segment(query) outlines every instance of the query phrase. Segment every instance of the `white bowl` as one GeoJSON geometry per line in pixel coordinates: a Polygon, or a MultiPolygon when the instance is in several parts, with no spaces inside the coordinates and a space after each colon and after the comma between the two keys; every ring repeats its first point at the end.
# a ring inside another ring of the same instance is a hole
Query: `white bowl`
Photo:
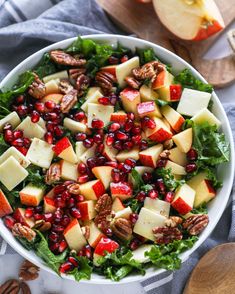
{"type": "MultiPolygon", "coordinates": [[[[208,226],[201,234],[193,248],[183,253],[181,257],[183,261],[187,259],[206,239],[211,233],[215,227],[223,213],[229,198],[232,186],[234,174],[234,149],[232,133],[226,114],[218,98],[214,92],[212,98],[214,103],[213,110],[214,113],[222,123],[222,128],[230,144],[231,154],[230,162],[220,166],[218,171],[219,177],[223,182],[223,187],[217,192],[217,196],[215,198],[209,205],[209,217],[210,221],[208,226]]],[[[84,36],[85,39],[89,38],[99,42],[103,42],[116,45],[117,42],[126,47],[134,50],[136,47],[141,48],[147,48],[152,47],[159,58],[163,61],[173,66],[173,70],[177,72],[188,67],[195,76],[204,82],[206,82],[200,74],[191,66],[181,58],[169,51],[155,44],[139,39],[131,37],[107,34],[103,34],[101,35],[92,35],[84,36]]],[[[16,82],[19,75],[27,70],[32,68],[37,65],[44,53],[54,49],[65,48],[69,46],[76,38],[71,38],[51,45],[41,50],[27,58],[9,73],[0,84],[0,89],[6,90],[12,87],[16,82]]],[[[2,220],[0,220],[0,234],[7,242],[13,248],[21,255],[43,269],[55,274],[44,262],[31,251],[27,251],[13,236],[9,230],[5,226],[2,220]]],[[[142,280],[161,273],[165,270],[162,269],[158,270],[153,267],[148,269],[145,276],[137,275],[133,275],[125,278],[117,283],[128,283],[142,280]]],[[[91,280],[87,281],[81,281],[81,283],[98,284],[113,284],[115,283],[103,277],[93,273],[91,280]]]]}

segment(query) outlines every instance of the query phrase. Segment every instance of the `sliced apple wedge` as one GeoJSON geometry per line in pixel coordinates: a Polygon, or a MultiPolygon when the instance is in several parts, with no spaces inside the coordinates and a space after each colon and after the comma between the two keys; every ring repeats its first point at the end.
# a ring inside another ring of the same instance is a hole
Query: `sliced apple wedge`
{"type": "Polygon", "coordinates": [[[5,124],[10,123],[14,129],[15,128],[21,123],[21,122],[20,118],[17,113],[17,112],[14,111],[12,112],[0,120],[0,132],[2,132],[2,130],[5,124]]]}
{"type": "Polygon", "coordinates": [[[176,147],[169,150],[169,153],[170,151],[169,158],[170,160],[182,166],[185,166],[186,165],[188,160],[187,161],[187,156],[185,152],[180,151],[178,147],[176,147]]]}
{"type": "Polygon", "coordinates": [[[73,132],[73,133],[80,132],[88,134],[90,134],[90,131],[85,123],[79,122],[76,121],[70,118],[66,117],[63,122],[64,127],[69,130],[73,132]]]}
{"type": "Polygon", "coordinates": [[[92,220],[95,216],[96,214],[95,205],[95,201],[93,200],[86,200],[88,201],[79,202],[78,205],[78,209],[80,210],[81,216],[81,220],[84,221],[92,220]]]}
{"type": "Polygon", "coordinates": [[[149,139],[156,142],[163,142],[167,140],[172,138],[172,133],[166,125],[160,118],[154,117],[154,121],[156,125],[157,126],[153,129],[146,128],[145,131],[145,133],[148,139],[149,139]]]}
{"type": "Polygon", "coordinates": [[[186,172],[184,167],[176,163],[169,160],[167,160],[167,162],[165,166],[166,169],[170,168],[173,174],[176,175],[186,175],[186,172]]]}
{"type": "Polygon", "coordinates": [[[126,84],[125,79],[128,75],[130,75],[132,71],[134,68],[138,68],[140,66],[139,57],[134,57],[123,63],[118,65],[116,68],[116,77],[119,85],[122,89],[126,84]]]}
{"type": "Polygon", "coordinates": [[[163,150],[163,146],[162,144],[158,144],[140,152],[139,153],[140,163],[141,161],[142,165],[147,166],[154,168],[155,168],[157,164],[157,160],[158,160],[160,155],[163,150]]]}
{"type": "Polygon", "coordinates": [[[112,180],[111,174],[113,167],[107,166],[97,166],[92,169],[92,173],[96,176],[95,177],[101,180],[106,190],[109,188],[110,183],[112,180]]]}
{"type": "Polygon", "coordinates": [[[196,191],[189,186],[190,185],[184,184],[178,189],[175,195],[174,199],[171,203],[172,207],[176,210],[181,214],[186,214],[192,210],[196,192],[194,192],[196,191]]]}
{"type": "Polygon", "coordinates": [[[89,244],[92,248],[95,248],[103,236],[104,238],[105,236],[98,228],[92,220],[89,225],[90,232],[89,237],[87,240],[89,244]]]}
{"type": "Polygon", "coordinates": [[[153,101],[159,98],[159,97],[158,93],[146,85],[142,85],[139,91],[140,91],[141,102],[152,101],[153,101]]]}
{"type": "Polygon", "coordinates": [[[85,237],[84,237],[79,223],[77,219],[75,219],[70,222],[70,223],[65,229],[63,233],[66,240],[70,249],[73,250],[75,250],[77,252],[82,249],[82,247],[86,245],[87,243],[85,237]]]}
{"type": "Polygon", "coordinates": [[[86,112],[87,112],[88,108],[88,103],[98,103],[98,99],[104,96],[103,95],[99,90],[94,91],[90,92],[90,95],[88,91],[89,96],[88,94],[86,98],[86,101],[82,104],[81,109],[86,112]]]}
{"type": "Polygon", "coordinates": [[[54,213],[56,211],[57,207],[56,207],[54,199],[52,199],[48,197],[45,196],[43,199],[44,201],[44,213],[54,213]]]}
{"type": "Polygon", "coordinates": [[[224,28],[224,22],[218,8],[213,0],[203,0],[205,1],[197,0],[193,1],[181,0],[165,0],[163,1],[153,0],[153,4],[156,12],[161,21],[171,32],[177,36],[182,39],[189,40],[194,40],[196,41],[206,39],[212,35],[218,32],[224,28]]]}
{"type": "Polygon", "coordinates": [[[132,214],[132,211],[130,207],[129,206],[125,208],[124,209],[119,211],[115,213],[115,218],[122,218],[129,219],[131,214],[132,214]]]}
{"type": "Polygon", "coordinates": [[[152,84],[152,89],[157,90],[155,89],[160,89],[160,88],[168,86],[171,84],[172,84],[174,77],[172,74],[167,71],[167,69],[165,69],[159,73],[156,77],[152,84]]]}
{"type": "Polygon", "coordinates": [[[67,137],[63,137],[65,138],[60,139],[53,148],[53,150],[57,156],[69,162],[73,163],[77,163],[78,161],[76,154],[73,149],[73,147],[70,141],[67,137]]]}
{"type": "Polygon", "coordinates": [[[77,181],[79,175],[78,172],[77,168],[77,164],[74,164],[65,160],[61,160],[60,162],[61,166],[61,178],[65,180],[70,180],[77,181]]]}
{"type": "Polygon", "coordinates": [[[80,185],[80,193],[84,196],[86,200],[96,200],[105,193],[105,189],[103,184],[101,180],[94,180],[80,185]]]}
{"type": "Polygon", "coordinates": [[[178,133],[178,134],[173,136],[172,138],[174,142],[177,146],[181,152],[187,153],[190,149],[192,145],[193,139],[193,132],[192,128],[188,128],[190,129],[187,129],[182,132],[178,133]]]}
{"type": "Polygon", "coordinates": [[[42,199],[45,192],[45,189],[34,185],[31,183],[30,183],[24,187],[19,193],[20,197],[20,200],[23,205],[30,206],[38,206],[42,199]]]}
{"type": "Polygon", "coordinates": [[[132,113],[138,114],[137,111],[137,106],[140,102],[140,93],[138,90],[131,88],[125,88],[120,94],[121,99],[123,106],[125,110],[125,111],[130,112],[134,112],[132,113]]]}
{"type": "Polygon", "coordinates": [[[174,131],[179,132],[180,132],[183,124],[185,120],[182,115],[181,115],[171,107],[168,105],[167,105],[163,107],[162,106],[161,111],[163,115],[169,123],[171,127],[172,127],[174,131]]]}
{"type": "Polygon", "coordinates": [[[117,212],[123,210],[125,207],[122,202],[120,198],[118,197],[116,197],[113,202],[112,207],[112,211],[117,212]]]}
{"type": "Polygon", "coordinates": [[[118,152],[119,151],[111,146],[108,146],[106,143],[106,138],[105,136],[104,143],[104,148],[103,155],[108,159],[106,160],[112,161],[116,161],[116,156],[118,152]]]}
{"type": "Polygon", "coordinates": [[[127,150],[121,151],[116,155],[116,159],[120,162],[124,162],[127,158],[131,158],[137,161],[139,158],[139,149],[137,148],[133,148],[132,150],[128,151],[127,150]]]}
{"type": "Polygon", "coordinates": [[[4,216],[12,213],[13,211],[11,206],[9,202],[1,189],[0,190],[0,218],[4,216]]]}

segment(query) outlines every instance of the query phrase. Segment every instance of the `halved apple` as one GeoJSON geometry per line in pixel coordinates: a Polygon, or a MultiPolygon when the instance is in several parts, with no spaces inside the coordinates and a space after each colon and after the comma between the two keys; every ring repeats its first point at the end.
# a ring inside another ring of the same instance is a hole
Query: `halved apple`
{"type": "Polygon", "coordinates": [[[163,150],[163,146],[162,144],[158,144],[140,152],[139,153],[140,163],[141,161],[142,165],[147,166],[154,168],[156,167],[157,163],[157,161],[160,155],[163,150]]]}

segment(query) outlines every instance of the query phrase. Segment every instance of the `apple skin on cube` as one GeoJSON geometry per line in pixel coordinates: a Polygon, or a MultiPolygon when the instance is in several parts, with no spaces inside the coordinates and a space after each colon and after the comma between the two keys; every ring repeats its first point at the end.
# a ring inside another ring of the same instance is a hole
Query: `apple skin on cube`
{"type": "Polygon", "coordinates": [[[65,180],[70,180],[77,181],[79,175],[78,172],[77,168],[77,164],[74,164],[65,160],[61,160],[60,162],[61,166],[61,178],[65,180]]]}
{"type": "Polygon", "coordinates": [[[90,131],[85,123],[79,122],[76,121],[67,117],[66,117],[63,122],[64,127],[68,129],[74,133],[78,132],[87,133],[85,134],[90,134],[90,131]]]}
{"type": "Polygon", "coordinates": [[[137,115],[138,114],[137,109],[137,105],[141,102],[140,99],[140,95],[139,91],[132,88],[125,88],[120,94],[121,100],[124,108],[126,112],[132,112],[137,115]]]}
{"type": "Polygon", "coordinates": [[[20,118],[17,113],[17,112],[14,111],[12,112],[0,120],[0,132],[2,132],[3,128],[6,123],[10,123],[12,126],[12,128],[16,128],[21,122],[20,118]]]}
{"type": "Polygon", "coordinates": [[[182,166],[185,166],[187,163],[188,162],[186,153],[185,153],[181,151],[180,151],[178,147],[175,147],[169,150],[169,153],[170,151],[169,158],[170,160],[182,166]]]}
{"type": "Polygon", "coordinates": [[[84,237],[79,223],[77,219],[73,219],[70,223],[65,229],[63,233],[66,241],[67,242],[69,247],[71,250],[75,250],[77,252],[83,248],[87,243],[85,237],[84,237]]]}
{"type": "Polygon", "coordinates": [[[106,190],[109,188],[110,183],[112,180],[111,174],[113,167],[107,166],[97,166],[92,169],[92,173],[96,176],[95,177],[101,180],[106,190]]]}
{"type": "Polygon", "coordinates": [[[142,102],[149,101],[153,101],[159,98],[159,97],[158,93],[153,90],[146,85],[142,85],[139,91],[140,91],[140,95],[141,99],[142,102]]]}
{"type": "Polygon", "coordinates": [[[108,126],[107,125],[110,121],[111,114],[114,113],[114,106],[98,104],[90,103],[88,103],[88,127],[91,128],[92,128],[92,121],[93,119],[97,119],[101,120],[104,124],[104,126],[108,126]]]}
{"type": "Polygon", "coordinates": [[[20,152],[14,147],[13,146],[9,148],[0,156],[0,165],[11,156],[13,156],[19,163],[22,167],[26,168],[30,165],[30,161],[20,152]]]}
{"type": "Polygon", "coordinates": [[[96,266],[99,266],[98,259],[103,256],[104,256],[108,253],[112,253],[113,252],[117,249],[119,248],[119,244],[116,242],[106,237],[102,237],[98,244],[97,245],[95,249],[93,257],[93,261],[96,266]]]}
{"type": "Polygon", "coordinates": [[[147,116],[151,117],[156,116],[161,118],[162,116],[159,108],[154,101],[148,101],[146,102],[142,102],[137,105],[137,111],[139,116],[142,117],[147,116]]]}
{"type": "Polygon", "coordinates": [[[101,238],[105,237],[105,236],[98,228],[92,220],[89,225],[90,233],[89,238],[87,240],[89,244],[92,248],[95,248],[101,239],[101,238]]]}
{"type": "Polygon", "coordinates": [[[159,89],[163,87],[169,86],[173,82],[174,76],[165,69],[165,70],[162,71],[158,74],[157,75],[155,79],[152,84],[152,89],[157,90],[155,89],[159,89]]]}
{"type": "Polygon", "coordinates": [[[73,163],[77,163],[77,157],[73,149],[73,147],[70,141],[67,137],[63,137],[65,138],[60,139],[53,148],[53,150],[57,156],[69,162],[73,163]]]}
{"type": "Polygon", "coordinates": [[[117,111],[119,112],[115,112],[111,114],[110,119],[111,122],[115,122],[121,124],[119,125],[124,125],[127,119],[127,114],[123,111],[117,111]]]}
{"type": "Polygon", "coordinates": [[[0,218],[4,216],[12,213],[13,211],[13,210],[9,202],[1,189],[0,190],[0,218]]]}
{"type": "Polygon", "coordinates": [[[192,121],[197,124],[201,124],[205,122],[209,123],[210,126],[216,125],[218,129],[221,125],[221,122],[216,118],[214,114],[207,109],[202,109],[202,110],[197,113],[197,114],[192,117],[192,121]]]}
{"type": "Polygon", "coordinates": [[[81,220],[84,221],[92,220],[96,215],[95,206],[95,201],[93,200],[86,200],[88,201],[79,202],[78,205],[78,209],[80,210],[81,216],[81,220]]]}
{"type": "Polygon", "coordinates": [[[19,193],[20,197],[20,200],[23,205],[30,206],[38,206],[41,201],[42,201],[45,191],[45,189],[40,187],[37,187],[31,183],[30,183],[22,189],[19,193]]]}
{"type": "Polygon", "coordinates": [[[189,185],[185,184],[178,189],[172,202],[171,203],[172,207],[176,210],[181,214],[183,215],[186,214],[192,210],[196,192],[189,185]]]}
{"type": "Polygon", "coordinates": [[[80,185],[80,194],[84,196],[86,200],[96,200],[105,193],[105,189],[103,184],[101,180],[93,180],[86,183],[80,185]]]}
{"type": "Polygon", "coordinates": [[[43,138],[46,132],[38,123],[33,123],[28,115],[17,127],[16,130],[21,130],[24,132],[24,136],[30,138],[39,138],[39,139],[43,138]]]}
{"type": "Polygon", "coordinates": [[[12,156],[10,156],[7,160],[0,165],[0,182],[10,191],[12,190],[25,179],[28,175],[28,171],[22,167],[16,159],[12,156]]]}
{"type": "Polygon", "coordinates": [[[101,68],[101,71],[107,72],[111,74],[116,78],[116,71],[117,65],[107,65],[109,66],[105,66],[101,68]]]}
{"type": "Polygon", "coordinates": [[[122,202],[120,198],[118,197],[116,197],[113,202],[112,207],[112,211],[117,212],[123,210],[125,207],[122,202]]]}
{"type": "Polygon", "coordinates": [[[191,148],[192,147],[193,139],[193,132],[192,128],[189,128],[173,136],[172,138],[174,142],[181,152],[187,153],[191,148]]]}
{"type": "Polygon", "coordinates": [[[115,213],[115,217],[116,219],[118,218],[122,218],[129,219],[129,218],[132,213],[132,211],[130,207],[129,206],[115,213]]]}
{"type": "Polygon", "coordinates": [[[163,142],[172,138],[172,133],[166,125],[160,118],[154,117],[154,121],[156,125],[157,126],[153,129],[145,129],[145,133],[148,139],[150,139],[153,141],[159,142],[159,143],[163,142]]]}
{"type": "Polygon", "coordinates": [[[170,84],[168,85],[167,85],[158,89],[157,91],[159,95],[159,99],[163,99],[161,100],[172,102],[176,102],[180,100],[181,99],[182,89],[181,85],[177,84],[170,84]]]}
{"type": "Polygon", "coordinates": [[[14,219],[18,222],[31,228],[34,227],[35,223],[34,219],[33,218],[29,218],[25,217],[25,209],[23,208],[19,208],[15,209],[15,210],[13,214],[14,219]]]}
{"type": "Polygon", "coordinates": [[[120,182],[116,183],[112,182],[110,185],[110,189],[112,198],[115,199],[117,197],[121,199],[122,201],[127,199],[133,196],[133,190],[130,184],[125,182],[120,182]]]}
{"type": "Polygon", "coordinates": [[[122,88],[126,85],[125,78],[129,75],[130,75],[132,71],[134,68],[138,68],[140,66],[139,57],[134,57],[123,63],[118,65],[116,68],[116,75],[117,81],[120,87],[122,88]]]}
{"type": "Polygon", "coordinates": [[[165,166],[166,169],[171,169],[172,173],[175,175],[186,175],[186,172],[184,167],[176,163],[169,160],[167,160],[167,162],[165,166]]]}
{"type": "Polygon", "coordinates": [[[120,162],[124,162],[127,158],[131,158],[137,161],[138,159],[139,161],[139,149],[137,148],[133,148],[132,150],[128,151],[127,150],[121,151],[116,155],[116,159],[120,162]]]}
{"type": "Polygon", "coordinates": [[[158,144],[158,145],[153,146],[147,149],[142,151],[139,153],[140,161],[143,164],[141,165],[148,166],[154,168],[156,167],[157,163],[157,161],[160,155],[163,150],[163,146],[162,144],[158,144]]]}
{"type": "Polygon", "coordinates": [[[144,207],[152,211],[168,218],[169,217],[170,209],[170,203],[167,202],[159,199],[151,199],[150,197],[146,197],[144,203],[144,207]]]}
{"type": "Polygon", "coordinates": [[[144,208],[141,208],[137,222],[136,222],[134,227],[133,232],[143,237],[153,241],[155,240],[152,230],[156,227],[161,227],[165,226],[166,217],[152,211],[143,207],[144,208]]]}
{"type": "Polygon", "coordinates": [[[44,196],[44,213],[54,213],[56,211],[57,207],[56,208],[54,199],[44,196]]]}
{"type": "Polygon", "coordinates": [[[181,131],[182,126],[185,121],[185,119],[176,111],[168,105],[167,105],[163,107],[162,106],[161,111],[163,115],[169,123],[170,125],[174,130],[174,131],[179,132],[181,131]]]}
{"type": "Polygon", "coordinates": [[[116,156],[118,152],[119,151],[111,146],[108,146],[106,143],[106,136],[104,139],[104,147],[103,156],[105,156],[108,161],[116,161],[116,156]]]}

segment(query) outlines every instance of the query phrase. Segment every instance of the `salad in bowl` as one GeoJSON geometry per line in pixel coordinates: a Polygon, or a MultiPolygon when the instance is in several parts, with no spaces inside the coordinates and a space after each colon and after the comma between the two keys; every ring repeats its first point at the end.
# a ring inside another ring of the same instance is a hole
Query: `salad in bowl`
{"type": "Polygon", "coordinates": [[[217,178],[217,166],[230,160],[230,146],[221,128],[221,122],[212,111],[212,87],[196,78],[188,68],[175,72],[174,66],[162,61],[151,47],[130,49],[120,44],[113,46],[87,38],[78,38],[64,49],[54,48],[45,53],[37,65],[20,75],[17,83],[9,90],[0,92],[0,216],[8,229],[24,248],[34,252],[46,265],[57,273],[77,280],[90,279],[92,272],[116,281],[134,273],[144,275],[148,268],[174,270],[181,266],[180,254],[192,248],[210,222],[207,206],[216,196],[223,183],[217,178]]]}

